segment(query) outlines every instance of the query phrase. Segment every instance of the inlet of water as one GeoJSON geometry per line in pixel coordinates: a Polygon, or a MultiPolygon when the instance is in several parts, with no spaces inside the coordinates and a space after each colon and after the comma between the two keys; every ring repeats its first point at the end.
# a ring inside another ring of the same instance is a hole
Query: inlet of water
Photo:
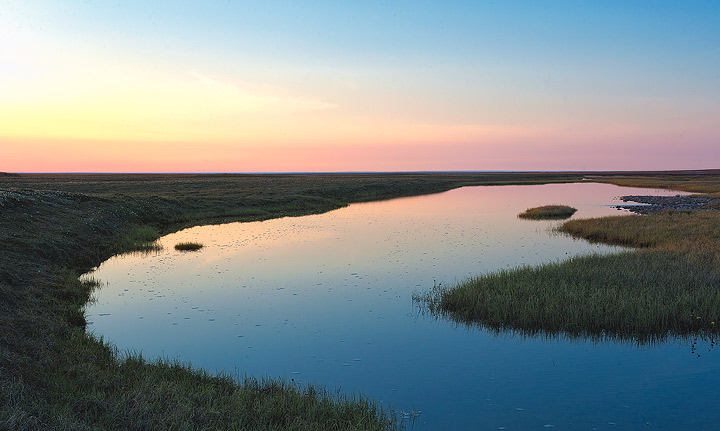
{"type": "Polygon", "coordinates": [[[421,315],[411,300],[411,294],[499,269],[555,261],[579,254],[613,252],[616,248],[591,244],[551,232],[556,222],[519,220],[515,216],[526,208],[549,204],[565,204],[578,208],[575,218],[618,214],[616,195],[677,193],[586,183],[532,186],[470,187],[433,195],[357,204],[324,214],[257,222],[195,227],[162,237],[163,251],[147,255],[121,255],[106,261],[92,275],[108,284],[96,292],[96,301],[87,307],[88,329],[124,349],[141,352],[147,357],[177,358],[208,370],[256,376],[282,377],[338,389],[345,394],[360,393],[400,411],[422,411],[413,424],[414,429],[648,429],[712,428],[720,417],[717,407],[720,366],[716,353],[683,340],[643,347],[624,343],[522,337],[459,327],[450,322],[421,315]],[[206,245],[200,252],[177,252],[172,245],[182,241],[199,241],[206,245]]]}

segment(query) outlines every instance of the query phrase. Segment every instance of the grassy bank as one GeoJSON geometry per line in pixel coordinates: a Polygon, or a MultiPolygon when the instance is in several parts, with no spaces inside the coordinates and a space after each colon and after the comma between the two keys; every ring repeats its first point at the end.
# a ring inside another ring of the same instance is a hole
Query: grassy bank
{"type": "MultiPolygon", "coordinates": [[[[432,312],[449,317],[466,324],[478,324],[495,329],[512,329],[527,333],[560,333],[572,335],[644,340],[692,334],[716,337],[720,323],[720,211],[672,211],[659,214],[640,216],[634,215],[565,221],[559,231],[596,242],[637,247],[642,249],[609,256],[588,256],[536,267],[525,267],[507,270],[471,279],[448,288],[437,288],[416,298],[432,312]]],[[[603,177],[606,182],[637,186],[667,187],[682,183],[682,190],[696,190],[713,196],[720,191],[720,175],[714,173],[698,177],[677,175],[664,179],[656,175],[611,179],[603,177]]]]}
{"type": "Polygon", "coordinates": [[[468,280],[448,290],[438,288],[417,299],[429,303],[430,311],[444,313],[461,322],[468,324],[478,322],[493,329],[512,329],[531,334],[541,332],[593,337],[644,340],[662,339],[667,336],[703,332],[708,334],[717,332],[716,324],[720,324],[720,273],[717,269],[717,261],[706,256],[689,256],[683,253],[660,251],[642,251],[603,256],[576,257],[564,262],[502,271],[468,280]]]}
{"type": "Polygon", "coordinates": [[[690,253],[706,255],[720,253],[720,211],[670,211],[665,213],[642,216],[633,215],[612,217],[572,220],[566,222],[561,226],[561,231],[596,242],[601,242],[609,244],[656,248],[683,251],[690,253]]]}
{"type": "MultiPolygon", "coordinates": [[[[720,170],[695,171],[659,172],[652,172],[629,174],[623,174],[619,173],[604,175],[590,175],[589,178],[597,182],[605,182],[623,186],[675,190],[690,192],[705,196],[717,198],[720,197],[720,170]]],[[[649,191],[650,196],[653,193],[649,191]]]]}
{"type": "Polygon", "coordinates": [[[94,286],[92,282],[79,282],[76,277],[118,252],[151,248],[156,237],[192,225],[233,221],[247,221],[324,212],[350,203],[444,191],[465,185],[531,184],[581,181],[581,174],[415,174],[371,175],[12,175],[0,177],[0,429],[24,430],[53,429],[379,429],[393,428],[383,411],[370,401],[341,399],[314,388],[295,387],[282,381],[236,381],[226,376],[214,376],[174,363],[148,361],[119,354],[110,346],[85,334],[83,309],[94,286]]]}

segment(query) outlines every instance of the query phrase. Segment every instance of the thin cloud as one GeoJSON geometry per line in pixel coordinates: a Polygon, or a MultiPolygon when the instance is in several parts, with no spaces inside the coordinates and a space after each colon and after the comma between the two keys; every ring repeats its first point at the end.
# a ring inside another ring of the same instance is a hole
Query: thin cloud
{"type": "Polygon", "coordinates": [[[317,99],[296,95],[285,90],[281,90],[270,86],[257,84],[241,81],[237,83],[224,81],[207,75],[196,70],[191,70],[188,74],[197,83],[207,89],[210,94],[217,94],[232,99],[236,99],[243,105],[252,105],[254,110],[261,111],[304,112],[336,109],[337,105],[317,99]]]}

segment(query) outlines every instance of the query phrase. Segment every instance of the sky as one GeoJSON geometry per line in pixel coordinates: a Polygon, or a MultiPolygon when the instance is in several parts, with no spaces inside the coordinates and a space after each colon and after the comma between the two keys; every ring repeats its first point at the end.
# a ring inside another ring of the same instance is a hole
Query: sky
{"type": "Polygon", "coordinates": [[[0,172],[258,172],[640,170],[720,168],[720,1],[422,1],[323,1],[0,0],[0,172]]]}

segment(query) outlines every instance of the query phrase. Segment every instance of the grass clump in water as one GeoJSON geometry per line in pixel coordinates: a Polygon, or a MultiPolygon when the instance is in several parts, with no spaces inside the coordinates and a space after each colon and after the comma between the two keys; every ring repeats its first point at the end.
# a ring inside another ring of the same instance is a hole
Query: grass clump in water
{"type": "Polygon", "coordinates": [[[578,210],[569,206],[559,205],[548,205],[546,206],[536,207],[527,209],[525,212],[518,214],[518,218],[538,220],[556,220],[569,218],[578,210]]]}
{"type": "Polygon", "coordinates": [[[175,245],[174,248],[179,251],[195,251],[199,250],[205,246],[201,243],[195,242],[180,242],[175,245]]]}

